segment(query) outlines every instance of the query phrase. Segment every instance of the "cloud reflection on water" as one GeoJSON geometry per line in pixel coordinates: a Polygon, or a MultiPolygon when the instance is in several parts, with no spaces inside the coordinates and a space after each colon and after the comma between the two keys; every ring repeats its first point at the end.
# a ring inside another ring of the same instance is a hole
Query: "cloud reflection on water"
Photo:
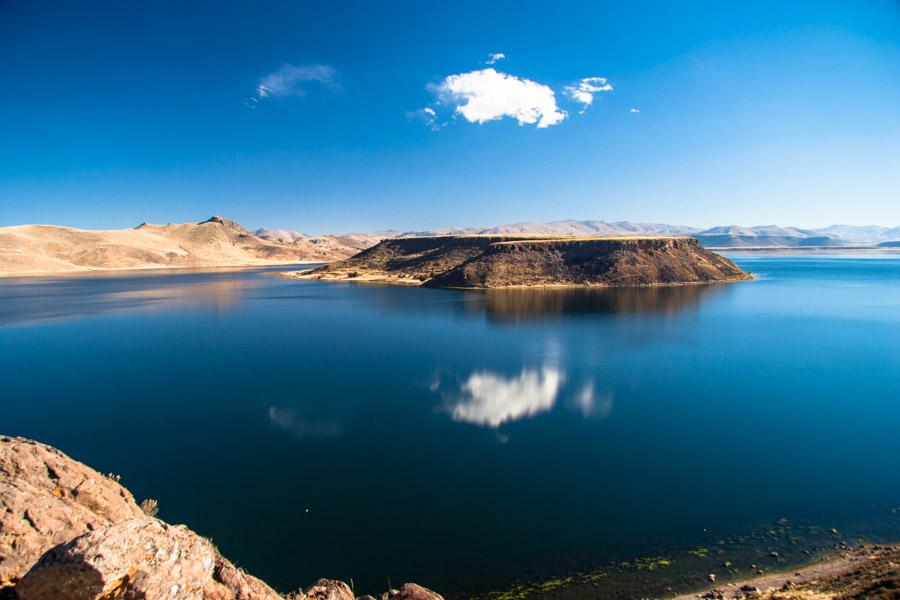
{"type": "Polygon", "coordinates": [[[564,376],[557,368],[545,366],[541,369],[525,369],[517,376],[508,378],[486,371],[482,371],[471,374],[460,386],[461,397],[450,407],[450,414],[454,420],[496,428],[507,422],[538,414],[550,410],[555,404],[559,390],[564,380],[564,376]]]}
{"type": "MultiPolygon", "coordinates": [[[[566,390],[566,373],[557,366],[546,364],[539,368],[523,368],[517,375],[507,376],[487,370],[473,372],[452,390],[443,392],[446,399],[445,410],[454,421],[496,429],[507,423],[533,417],[551,411],[566,390]]],[[[612,393],[597,394],[593,380],[587,380],[573,392],[566,404],[586,418],[605,418],[610,413],[613,403],[612,393]]],[[[441,381],[437,381],[430,386],[431,391],[438,392],[443,388],[441,381]]]]}
{"type": "Polygon", "coordinates": [[[260,277],[252,277],[250,272],[232,271],[198,271],[180,270],[176,273],[166,272],[114,273],[49,277],[26,277],[4,280],[0,290],[0,326],[31,324],[51,320],[81,317],[124,310],[167,310],[173,308],[187,308],[208,311],[221,315],[234,310],[245,300],[248,291],[266,282],[260,277]]]}
{"type": "Polygon", "coordinates": [[[337,419],[328,417],[315,416],[294,408],[285,408],[271,405],[267,410],[267,417],[274,426],[298,438],[325,437],[333,437],[342,434],[342,425],[337,419]]]}
{"type": "Polygon", "coordinates": [[[595,386],[593,381],[588,381],[575,396],[573,400],[573,404],[581,413],[586,418],[604,418],[608,416],[611,411],[613,403],[613,398],[611,392],[599,395],[596,392],[595,386]]]}

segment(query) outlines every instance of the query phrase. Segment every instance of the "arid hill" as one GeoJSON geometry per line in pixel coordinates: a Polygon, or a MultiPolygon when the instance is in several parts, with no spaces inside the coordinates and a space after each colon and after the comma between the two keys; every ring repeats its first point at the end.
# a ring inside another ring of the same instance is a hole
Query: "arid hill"
{"type": "Polygon", "coordinates": [[[145,269],[152,268],[242,266],[323,262],[347,258],[370,244],[365,241],[337,236],[305,237],[288,243],[261,239],[234,222],[220,217],[212,217],[207,222],[159,225],[143,224],[130,230],[89,230],[47,225],[25,225],[0,228],[0,276],[47,273],[58,273],[99,270],[145,269]]]}
{"type": "Polygon", "coordinates": [[[388,239],[350,258],[312,270],[287,273],[282,276],[313,279],[369,281],[438,287],[475,288],[574,286],[593,286],[614,287],[693,284],[746,280],[751,277],[729,260],[702,248],[695,239],[683,237],[595,237],[585,238],[542,236],[440,236],[430,237],[388,239]]]}

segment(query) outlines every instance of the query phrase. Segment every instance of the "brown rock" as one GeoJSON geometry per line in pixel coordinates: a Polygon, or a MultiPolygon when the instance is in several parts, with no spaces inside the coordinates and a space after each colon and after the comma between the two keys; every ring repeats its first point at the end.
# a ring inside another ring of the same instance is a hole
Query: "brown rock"
{"type": "Polygon", "coordinates": [[[30,440],[3,436],[0,440],[0,580],[20,578],[45,551],[77,536],[143,514],[130,493],[117,482],[70,458],[55,448],[30,440]]]}
{"type": "Polygon", "coordinates": [[[16,590],[20,600],[94,600],[98,598],[121,598],[125,600],[165,599],[192,600],[280,600],[280,596],[263,583],[237,569],[220,555],[210,542],[183,526],[172,526],[151,517],[141,516],[80,536],[47,552],[18,583],[16,590]]]}
{"type": "Polygon", "coordinates": [[[346,584],[340,581],[322,578],[318,580],[305,591],[307,597],[312,600],[355,600],[354,595],[350,587],[346,584]]]}
{"type": "Polygon", "coordinates": [[[444,600],[442,596],[428,589],[413,583],[406,583],[399,589],[395,595],[389,596],[393,600],[444,600]]]}
{"type": "Polygon", "coordinates": [[[209,590],[204,600],[282,600],[280,596],[264,582],[246,573],[235,566],[217,552],[216,556],[217,562],[213,574],[213,580],[221,585],[215,588],[218,595],[209,590]]]}

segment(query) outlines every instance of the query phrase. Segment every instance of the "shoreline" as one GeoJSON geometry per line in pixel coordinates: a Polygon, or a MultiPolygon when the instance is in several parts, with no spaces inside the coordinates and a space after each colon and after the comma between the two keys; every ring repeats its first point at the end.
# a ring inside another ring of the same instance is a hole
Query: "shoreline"
{"type": "Polygon", "coordinates": [[[760,522],[751,529],[724,534],[709,533],[707,540],[697,539],[688,545],[672,540],[651,550],[654,554],[628,556],[628,552],[599,561],[557,571],[547,570],[531,578],[514,580],[489,592],[451,596],[456,600],[604,600],[644,599],[671,600],[754,598],[773,600],[849,600],[866,596],[820,594],[820,590],[851,591],[853,585],[881,586],[893,571],[895,588],[900,593],[900,544],[896,527],[884,525],[894,521],[900,507],[883,507],[859,520],[818,524],[781,518],[774,522],[760,522]],[[784,587],[804,590],[801,596],[785,595],[784,587]],[[759,595],[770,591],[778,594],[773,596],[759,595]]]}
{"type": "MultiPolygon", "coordinates": [[[[754,598],[778,600],[806,599],[813,600],[824,600],[839,596],[843,598],[865,598],[881,589],[900,594],[900,544],[861,544],[855,547],[839,548],[829,555],[814,561],[786,567],[779,571],[764,573],[718,585],[712,585],[675,596],[674,600],[754,598]]],[[[896,596],[876,596],[887,598],[896,596]]]]}
{"type": "MultiPolygon", "coordinates": [[[[435,289],[444,289],[470,291],[512,290],[579,289],[632,289],[669,288],[689,286],[701,286],[738,283],[759,280],[755,274],[749,273],[747,277],[740,277],[709,281],[681,282],[660,282],[643,284],[621,285],[586,283],[577,284],[563,283],[556,284],[551,283],[528,285],[511,285],[488,287],[443,286],[435,289]]],[[[426,287],[423,281],[412,278],[395,278],[366,275],[350,277],[336,275],[310,275],[308,270],[265,273],[268,275],[288,280],[296,280],[319,281],[337,283],[353,283],[383,285],[406,287],[426,287]]]]}
{"type": "Polygon", "coordinates": [[[130,273],[141,274],[153,274],[171,272],[188,272],[197,273],[204,272],[235,271],[278,267],[297,266],[320,265],[323,261],[291,261],[280,262],[248,263],[229,265],[168,266],[127,267],[98,269],[85,269],[58,271],[39,271],[15,273],[5,272],[0,272],[0,279],[31,278],[87,276],[112,276],[130,273]]]}
{"type": "Polygon", "coordinates": [[[728,247],[721,247],[709,246],[708,250],[719,253],[732,254],[754,254],[759,253],[791,255],[796,254],[827,254],[831,255],[844,253],[849,254],[884,254],[891,255],[900,254],[900,248],[896,247],[862,246],[807,246],[803,247],[795,246],[764,246],[752,247],[748,246],[728,247]]]}

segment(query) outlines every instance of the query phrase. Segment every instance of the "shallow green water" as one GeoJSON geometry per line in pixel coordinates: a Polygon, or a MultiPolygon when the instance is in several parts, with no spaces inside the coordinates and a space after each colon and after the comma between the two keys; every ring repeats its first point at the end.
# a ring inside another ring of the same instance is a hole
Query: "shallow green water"
{"type": "Polygon", "coordinates": [[[796,551],[829,541],[807,526],[858,532],[873,540],[900,537],[900,436],[900,259],[880,257],[737,256],[735,261],[760,277],[754,282],[708,287],[601,291],[571,290],[470,292],[279,280],[256,271],[0,280],[0,432],[40,439],[103,471],[117,472],[137,497],[159,498],[162,517],[210,535],[228,557],[286,592],[324,576],[353,581],[358,593],[383,591],[389,583],[416,581],[456,598],[554,580],[648,557],[678,557],[675,567],[689,567],[693,550],[727,538],[752,554],[772,541],[751,537],[785,518],[796,530],[796,551]]]}

